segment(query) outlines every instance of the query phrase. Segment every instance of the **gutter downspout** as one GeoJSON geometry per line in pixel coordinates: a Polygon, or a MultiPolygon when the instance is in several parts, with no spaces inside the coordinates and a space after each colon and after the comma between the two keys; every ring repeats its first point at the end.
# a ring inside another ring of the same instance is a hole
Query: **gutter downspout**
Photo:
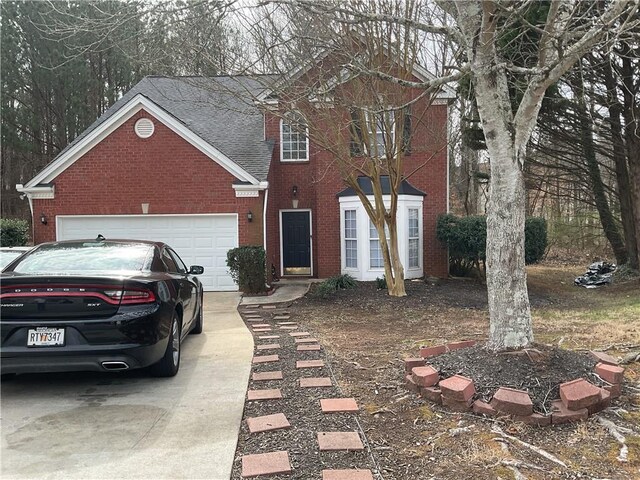
{"type": "Polygon", "coordinates": [[[31,222],[32,230],[31,232],[32,236],[31,240],[35,246],[35,224],[34,217],[33,200],[31,194],[28,193],[22,190],[24,185],[18,183],[16,186],[16,190],[27,197],[29,204],[30,211],[31,215],[31,222]]]}
{"type": "Polygon", "coordinates": [[[263,247],[266,253],[267,249],[267,211],[269,188],[265,189],[265,194],[263,210],[263,247]]]}

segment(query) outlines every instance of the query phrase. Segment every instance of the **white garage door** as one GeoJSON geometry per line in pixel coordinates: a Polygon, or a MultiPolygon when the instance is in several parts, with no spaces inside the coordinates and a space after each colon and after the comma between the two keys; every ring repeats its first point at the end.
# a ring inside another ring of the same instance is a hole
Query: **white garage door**
{"type": "Polygon", "coordinates": [[[237,290],[237,286],[229,276],[226,261],[227,250],[238,246],[237,214],[225,214],[221,215],[137,215],[115,216],[57,216],[57,240],[94,238],[100,233],[108,239],[130,239],[149,240],[165,242],[175,250],[187,265],[202,265],[205,269],[205,273],[199,277],[203,284],[205,291],[224,291],[237,290]]]}

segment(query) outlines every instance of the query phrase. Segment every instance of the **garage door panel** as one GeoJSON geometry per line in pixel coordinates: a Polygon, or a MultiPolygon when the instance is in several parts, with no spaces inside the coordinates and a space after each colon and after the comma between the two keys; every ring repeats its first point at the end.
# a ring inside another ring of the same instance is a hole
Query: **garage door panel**
{"type": "Polygon", "coordinates": [[[226,261],[227,250],[238,246],[237,217],[234,213],[229,215],[165,215],[117,216],[64,216],[58,218],[57,239],[62,240],[85,238],[95,238],[99,233],[108,238],[151,240],[164,242],[173,247],[187,265],[202,265],[205,269],[205,273],[199,277],[206,291],[227,290],[237,290],[237,286],[229,276],[226,261]]]}
{"type": "Polygon", "coordinates": [[[215,242],[215,247],[220,249],[221,248],[225,248],[227,249],[234,248],[235,243],[235,239],[230,236],[229,237],[225,237],[219,236],[214,240],[215,242]]]}

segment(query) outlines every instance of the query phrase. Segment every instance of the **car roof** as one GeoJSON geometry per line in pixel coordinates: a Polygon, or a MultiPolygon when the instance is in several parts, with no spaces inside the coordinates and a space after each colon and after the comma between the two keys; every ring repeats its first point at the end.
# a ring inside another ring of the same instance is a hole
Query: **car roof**
{"type": "Polygon", "coordinates": [[[164,242],[132,239],[107,239],[99,240],[95,238],[91,238],[89,239],[80,239],[49,242],[40,244],[41,246],[52,245],[80,245],[88,243],[101,243],[111,245],[128,245],[135,244],[142,245],[155,246],[161,249],[166,245],[164,242]]]}

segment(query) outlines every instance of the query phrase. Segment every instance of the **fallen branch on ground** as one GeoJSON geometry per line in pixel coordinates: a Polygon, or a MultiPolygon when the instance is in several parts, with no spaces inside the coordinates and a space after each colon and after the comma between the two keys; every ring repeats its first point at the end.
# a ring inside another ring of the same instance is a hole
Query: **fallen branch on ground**
{"type": "MultiPolygon", "coordinates": [[[[514,459],[509,460],[503,459],[489,466],[489,468],[494,468],[499,465],[504,466],[508,468],[513,472],[516,479],[526,479],[526,477],[520,472],[519,468],[525,468],[534,470],[541,471],[548,473],[548,470],[538,466],[529,463],[514,459]]],[[[494,438],[494,441],[498,441],[503,451],[508,454],[512,454],[511,453],[508,446],[507,440],[503,438],[494,438]]]]}
{"type": "Polygon", "coordinates": [[[539,455],[563,467],[564,468],[568,468],[566,464],[556,457],[548,452],[534,445],[530,444],[510,435],[506,434],[498,425],[494,425],[491,430],[494,434],[495,432],[504,438],[512,441],[533,451],[539,455]]]}
{"type": "Polygon", "coordinates": [[[597,420],[600,424],[606,428],[607,430],[621,445],[619,456],[616,458],[620,462],[628,462],[628,448],[626,444],[626,438],[622,435],[621,430],[623,430],[611,421],[598,416],[597,420]]]}
{"type": "Polygon", "coordinates": [[[627,364],[640,361],[640,351],[635,351],[627,354],[626,354],[620,362],[620,364],[627,364]]]}
{"type": "Polygon", "coordinates": [[[372,412],[371,415],[373,416],[377,414],[386,413],[390,413],[394,415],[398,415],[393,411],[389,409],[383,408],[372,412]]]}
{"type": "Polygon", "coordinates": [[[370,367],[366,367],[362,366],[359,362],[355,361],[347,361],[347,363],[354,365],[354,368],[362,370],[367,369],[371,368],[370,367]]]}
{"type": "Polygon", "coordinates": [[[468,426],[466,427],[456,428],[450,429],[448,433],[451,437],[455,437],[462,434],[463,433],[470,433],[473,428],[473,426],[468,426]]]}

